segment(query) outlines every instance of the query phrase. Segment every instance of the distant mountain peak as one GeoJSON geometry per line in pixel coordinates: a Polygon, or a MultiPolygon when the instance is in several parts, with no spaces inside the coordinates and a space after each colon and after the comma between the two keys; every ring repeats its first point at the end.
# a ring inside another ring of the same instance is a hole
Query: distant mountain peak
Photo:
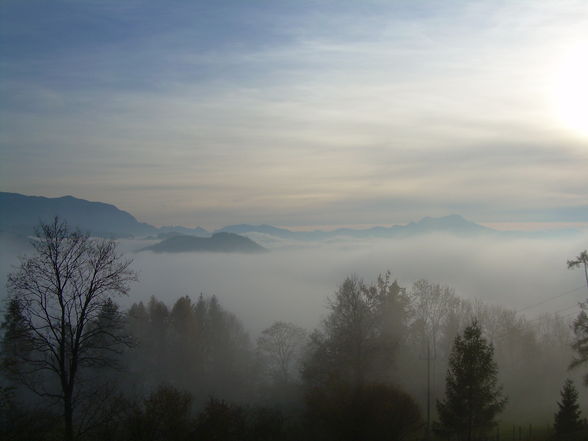
{"type": "Polygon", "coordinates": [[[293,231],[264,224],[258,225],[238,224],[221,228],[216,232],[231,232],[244,235],[251,234],[263,234],[287,239],[300,240],[324,240],[339,236],[356,237],[392,237],[431,233],[448,233],[458,235],[484,234],[495,231],[466,219],[458,214],[451,214],[446,216],[438,217],[427,216],[404,225],[395,225],[391,227],[383,227],[379,226],[365,229],[342,228],[331,231],[316,230],[312,231],[293,231]]]}
{"type": "MultiPolygon", "coordinates": [[[[70,195],[54,198],[39,196],[27,196],[16,193],[0,192],[0,229],[29,235],[40,220],[48,221],[55,216],[63,218],[73,227],[78,227],[95,235],[112,236],[156,236],[170,238],[174,236],[187,236],[210,237],[210,233],[201,227],[191,228],[176,226],[164,226],[159,228],[140,222],[129,213],[107,203],[84,200],[70,195]]],[[[233,233],[241,236],[249,234],[293,240],[325,240],[340,236],[353,237],[393,237],[440,232],[458,235],[484,234],[495,230],[474,223],[456,213],[440,217],[427,216],[404,225],[397,225],[390,227],[376,227],[364,229],[341,228],[333,231],[294,231],[266,224],[251,225],[247,224],[230,225],[217,230],[213,233],[233,233]]]]}

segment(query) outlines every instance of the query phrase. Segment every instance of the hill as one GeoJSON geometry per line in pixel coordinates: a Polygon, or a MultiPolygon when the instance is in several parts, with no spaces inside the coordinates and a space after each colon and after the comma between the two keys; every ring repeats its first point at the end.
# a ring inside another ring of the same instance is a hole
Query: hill
{"type": "Polygon", "coordinates": [[[144,248],[139,251],[151,251],[159,253],[198,252],[246,253],[259,253],[267,250],[252,240],[246,237],[231,233],[222,232],[213,234],[212,237],[199,237],[188,235],[176,235],[168,238],[154,245],[144,248]]]}

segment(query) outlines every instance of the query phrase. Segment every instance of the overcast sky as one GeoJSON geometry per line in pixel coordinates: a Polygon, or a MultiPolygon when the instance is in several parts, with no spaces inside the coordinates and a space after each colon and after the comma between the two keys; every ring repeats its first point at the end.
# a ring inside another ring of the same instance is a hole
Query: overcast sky
{"type": "Polygon", "coordinates": [[[385,225],[456,212],[478,222],[588,222],[588,3],[584,0],[384,1],[236,0],[232,1],[56,0],[4,0],[0,5],[0,190],[52,197],[66,195],[112,203],[151,224],[215,227],[240,222],[294,226],[385,225]]]}

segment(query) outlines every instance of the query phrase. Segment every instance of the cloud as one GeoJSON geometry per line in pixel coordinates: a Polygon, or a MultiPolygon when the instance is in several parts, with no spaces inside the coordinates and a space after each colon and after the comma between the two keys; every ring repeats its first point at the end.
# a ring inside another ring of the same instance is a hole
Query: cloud
{"type": "MultiPolygon", "coordinates": [[[[164,254],[142,253],[134,255],[135,265],[140,272],[140,284],[133,291],[132,301],[147,300],[152,294],[170,303],[184,295],[195,297],[201,292],[210,295],[215,294],[227,308],[238,313],[249,329],[255,334],[275,320],[292,321],[310,329],[316,327],[326,312],[327,300],[347,276],[353,274],[373,282],[379,274],[389,269],[402,286],[410,287],[414,281],[422,278],[454,287],[460,297],[503,306],[517,310],[525,308],[525,314],[530,318],[538,317],[541,313],[565,310],[565,314],[578,314],[578,303],[587,297],[582,273],[567,270],[565,261],[578,253],[578,237],[563,239],[531,239],[459,238],[437,235],[415,238],[385,240],[341,240],[318,244],[287,244],[284,248],[278,245],[268,254],[251,256],[214,254],[164,254]],[[527,307],[569,291],[569,295],[550,300],[539,307],[527,307]]],[[[123,247],[134,250],[140,246],[133,242],[124,242],[123,247]]]]}
{"type": "MultiPolygon", "coordinates": [[[[515,207],[538,212],[544,207],[580,205],[585,200],[584,177],[588,159],[585,146],[559,127],[551,112],[547,90],[557,56],[588,20],[575,1],[562,3],[452,2],[435,7],[419,2],[408,8],[405,2],[373,2],[361,7],[354,3],[310,2],[312,9],[291,3],[264,9],[222,2],[217,6],[173,4],[167,11],[140,1],[115,12],[116,4],[81,6],[65,3],[59,10],[63,15],[30,8],[15,15],[17,24],[28,11],[30,24],[40,22],[49,42],[38,45],[43,33],[32,26],[20,52],[11,50],[2,60],[7,81],[3,91],[8,103],[1,111],[3,164],[2,185],[16,191],[60,195],[77,191],[76,196],[115,203],[149,222],[219,225],[244,220],[290,224],[289,218],[321,218],[331,225],[346,217],[344,223],[377,222],[397,216],[396,207],[411,207],[415,216],[460,206],[470,218],[514,212],[515,207]],[[113,31],[116,39],[101,34],[106,28],[113,31]]],[[[9,42],[24,31],[13,23],[3,35],[9,42]]]]}

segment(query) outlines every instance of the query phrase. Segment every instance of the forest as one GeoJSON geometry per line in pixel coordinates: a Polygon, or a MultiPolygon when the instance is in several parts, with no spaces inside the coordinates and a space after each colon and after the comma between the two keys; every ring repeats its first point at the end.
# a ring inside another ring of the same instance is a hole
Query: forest
{"type": "MultiPolygon", "coordinates": [[[[509,308],[460,298],[450,286],[422,279],[401,287],[391,270],[370,281],[350,273],[325,299],[324,319],[316,329],[305,329],[295,323],[276,321],[252,339],[236,313],[223,307],[222,297],[196,291],[193,296],[178,296],[169,305],[155,296],[122,309],[116,300],[131,293],[137,277],[130,260],[119,252],[115,241],[90,238],[57,219],[39,228],[33,251],[7,278],[8,294],[2,324],[2,381],[0,385],[0,438],[8,440],[351,440],[587,440],[588,432],[585,397],[588,384],[588,318],[584,305],[571,321],[555,313],[531,320],[509,308]]],[[[569,268],[586,272],[588,257],[584,251],[568,262],[569,268]]]]}

